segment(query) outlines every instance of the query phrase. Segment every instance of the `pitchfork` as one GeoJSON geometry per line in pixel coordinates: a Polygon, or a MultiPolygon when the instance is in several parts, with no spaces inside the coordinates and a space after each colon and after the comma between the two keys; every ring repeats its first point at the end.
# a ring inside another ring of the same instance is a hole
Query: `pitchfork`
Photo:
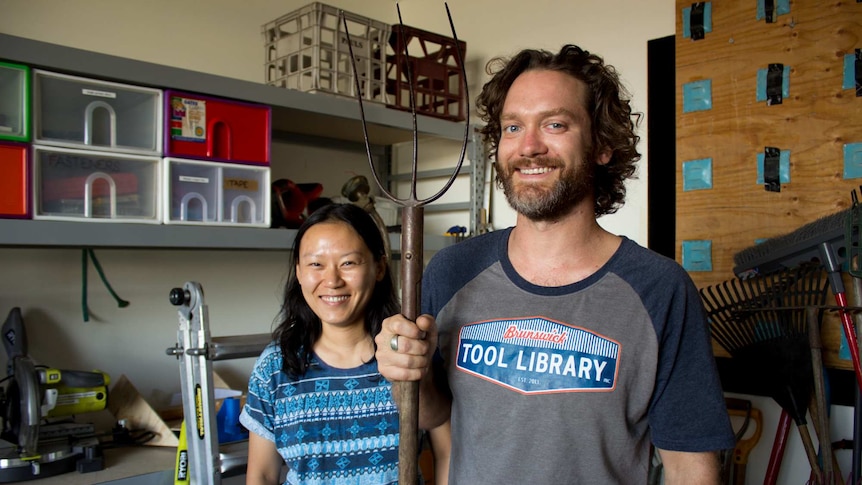
{"type": "MultiPolygon", "coordinates": [[[[350,55],[361,118],[367,157],[375,182],[383,194],[402,208],[401,264],[402,304],[402,315],[413,322],[418,318],[419,310],[423,256],[424,206],[439,199],[452,185],[459,172],[464,160],[469,132],[469,105],[466,109],[465,131],[458,162],[452,175],[442,189],[432,196],[425,199],[419,199],[416,192],[417,180],[418,129],[413,80],[410,70],[410,63],[406,61],[406,70],[409,81],[410,104],[413,134],[412,149],[412,175],[409,197],[399,199],[385,187],[376,169],[371,152],[359,78],[345,16],[341,12],[350,55]]],[[[416,485],[418,476],[418,440],[419,382],[393,382],[393,397],[399,405],[399,485],[416,485]]],[[[460,48],[455,48],[462,75],[465,100],[469,100],[464,62],[460,48]]],[[[396,3],[399,23],[402,27],[400,32],[402,44],[405,44],[404,57],[408,57],[400,8],[396,3]]],[[[455,44],[459,45],[448,4],[444,3],[455,44]]]]}

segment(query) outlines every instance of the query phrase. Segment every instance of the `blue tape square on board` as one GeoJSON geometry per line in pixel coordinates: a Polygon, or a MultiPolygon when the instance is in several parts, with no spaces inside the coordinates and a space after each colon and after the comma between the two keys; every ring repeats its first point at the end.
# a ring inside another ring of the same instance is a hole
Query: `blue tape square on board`
{"type": "Polygon", "coordinates": [[[844,171],[843,175],[844,179],[862,178],[862,143],[850,143],[843,146],[844,164],[844,171]]]}
{"type": "MultiPolygon", "coordinates": [[[[790,173],[790,150],[780,150],[779,161],[779,182],[783,184],[791,182],[790,173]]],[[[756,183],[760,185],[764,184],[764,173],[763,175],[764,168],[765,154],[761,152],[757,156],[757,178],[756,183]]]]}
{"type": "Polygon", "coordinates": [[[711,79],[703,80],[683,84],[683,113],[698,111],[710,110],[712,106],[711,91],[711,79]]]}
{"type": "MultiPolygon", "coordinates": [[[[790,0],[778,0],[775,2],[776,12],[775,11],[776,16],[790,13],[790,0]]],[[[766,15],[765,8],[765,0],[758,0],[757,3],[756,19],[760,20],[764,19],[766,15]]]]}
{"type": "Polygon", "coordinates": [[[712,244],[712,240],[688,240],[682,242],[682,266],[686,271],[699,272],[707,272],[712,270],[711,248],[712,244]]]}
{"type": "MultiPolygon", "coordinates": [[[[687,7],[682,10],[683,30],[683,38],[691,38],[690,21],[691,7],[687,7]]],[[[712,32],[711,23],[711,2],[705,2],[704,11],[704,32],[708,33],[712,32]]]]}
{"type": "Polygon", "coordinates": [[[855,52],[844,55],[843,72],[843,78],[842,89],[855,89],[856,85],[855,80],[855,52]]]}
{"type": "MultiPolygon", "coordinates": [[[[768,69],[758,69],[756,81],[757,82],[756,95],[756,101],[762,102],[767,100],[767,81],[768,69]]],[[[790,66],[785,65],[783,69],[782,78],[782,97],[786,99],[789,97],[789,88],[790,66]]]]}
{"type": "Polygon", "coordinates": [[[712,158],[706,158],[684,162],[682,163],[683,184],[683,191],[699,190],[712,188],[712,158]]]}

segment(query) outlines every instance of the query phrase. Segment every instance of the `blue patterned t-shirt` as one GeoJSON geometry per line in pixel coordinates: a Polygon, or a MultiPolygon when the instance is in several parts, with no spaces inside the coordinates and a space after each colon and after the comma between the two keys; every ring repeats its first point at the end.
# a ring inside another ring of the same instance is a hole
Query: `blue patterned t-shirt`
{"type": "Polygon", "coordinates": [[[282,353],[277,344],[271,343],[260,355],[250,377],[247,401],[240,416],[241,423],[252,432],[275,443],[288,468],[285,484],[350,485],[384,485],[397,483],[399,431],[398,414],[391,393],[391,384],[378,373],[376,360],[351,370],[330,367],[315,356],[305,374],[300,379],[292,379],[282,371],[282,353]]]}

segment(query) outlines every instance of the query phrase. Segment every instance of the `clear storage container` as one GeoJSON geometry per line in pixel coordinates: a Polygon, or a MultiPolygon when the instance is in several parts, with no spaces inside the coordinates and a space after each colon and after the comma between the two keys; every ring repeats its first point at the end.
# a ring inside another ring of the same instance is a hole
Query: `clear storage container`
{"type": "Polygon", "coordinates": [[[106,150],[145,155],[160,155],[162,150],[162,90],[122,84],[79,77],[33,69],[34,89],[34,143],[85,149],[106,150]]]}
{"type": "Polygon", "coordinates": [[[30,71],[27,66],[4,62],[0,62],[0,139],[14,141],[27,142],[30,138],[30,71]]]}
{"type": "Polygon", "coordinates": [[[168,224],[186,224],[221,225],[255,227],[270,227],[270,167],[165,158],[163,171],[165,180],[164,222],[168,224]]]}
{"type": "Polygon", "coordinates": [[[72,219],[82,221],[160,223],[161,181],[161,159],[157,157],[148,157],[126,154],[33,145],[34,219],[72,219]]]}

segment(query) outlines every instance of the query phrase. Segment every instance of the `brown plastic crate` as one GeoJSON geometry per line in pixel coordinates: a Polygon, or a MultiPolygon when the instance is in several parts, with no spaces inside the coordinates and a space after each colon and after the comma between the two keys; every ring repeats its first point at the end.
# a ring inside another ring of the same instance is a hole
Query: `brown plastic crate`
{"type": "Polygon", "coordinates": [[[385,87],[386,46],[389,39],[390,28],[388,24],[345,11],[344,16],[347,21],[347,32],[339,15],[339,9],[319,2],[314,2],[264,25],[262,29],[265,41],[266,63],[265,68],[266,84],[279,87],[314,93],[321,92],[356,97],[354,74],[348,44],[348,35],[352,44],[363,100],[388,103],[385,87]]]}
{"type": "Polygon", "coordinates": [[[457,42],[452,38],[405,25],[393,25],[389,40],[389,52],[387,58],[386,90],[390,95],[389,107],[410,111],[410,84],[412,80],[415,97],[415,106],[418,113],[455,121],[463,121],[465,117],[465,94],[463,69],[456,50],[460,49],[460,60],[464,59],[466,55],[466,42],[462,41],[457,42]]]}

